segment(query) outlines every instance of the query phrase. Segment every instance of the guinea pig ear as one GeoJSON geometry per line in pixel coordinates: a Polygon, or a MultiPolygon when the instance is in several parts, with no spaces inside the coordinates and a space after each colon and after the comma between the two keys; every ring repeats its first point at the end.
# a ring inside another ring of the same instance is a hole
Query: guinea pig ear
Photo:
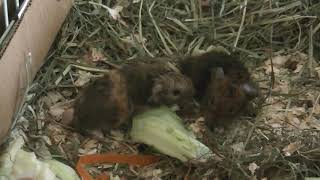
{"type": "Polygon", "coordinates": [[[223,68],[219,67],[215,68],[213,68],[211,72],[211,78],[217,80],[225,79],[223,78],[225,77],[224,74],[223,68]]]}
{"type": "Polygon", "coordinates": [[[247,83],[242,84],[241,89],[242,87],[242,89],[248,97],[253,98],[257,97],[259,93],[258,86],[255,84],[251,82],[247,83]]]}

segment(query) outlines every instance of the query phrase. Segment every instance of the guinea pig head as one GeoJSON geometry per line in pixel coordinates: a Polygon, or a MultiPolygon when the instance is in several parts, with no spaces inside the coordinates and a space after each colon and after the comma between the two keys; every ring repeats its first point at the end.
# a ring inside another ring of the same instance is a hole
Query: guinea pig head
{"type": "Polygon", "coordinates": [[[233,119],[242,112],[247,105],[250,100],[257,96],[258,92],[257,87],[253,83],[249,82],[245,82],[235,81],[232,76],[225,75],[223,68],[222,67],[212,68],[210,82],[206,91],[206,95],[203,99],[202,105],[205,118],[209,125],[210,126],[218,125],[222,123],[225,123],[229,120],[233,119]]]}
{"type": "Polygon", "coordinates": [[[149,102],[156,104],[161,104],[170,105],[179,104],[188,101],[192,100],[194,93],[194,89],[192,81],[187,77],[179,73],[173,72],[172,72],[160,76],[154,80],[151,97],[149,98],[149,102]]]}

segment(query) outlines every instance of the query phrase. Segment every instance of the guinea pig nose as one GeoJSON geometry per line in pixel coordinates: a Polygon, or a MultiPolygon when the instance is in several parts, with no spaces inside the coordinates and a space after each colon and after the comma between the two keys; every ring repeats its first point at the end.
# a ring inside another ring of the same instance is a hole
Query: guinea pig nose
{"type": "Polygon", "coordinates": [[[250,82],[242,84],[241,89],[242,87],[242,89],[248,97],[253,99],[254,98],[258,96],[259,94],[259,90],[258,85],[252,82],[250,82]]]}

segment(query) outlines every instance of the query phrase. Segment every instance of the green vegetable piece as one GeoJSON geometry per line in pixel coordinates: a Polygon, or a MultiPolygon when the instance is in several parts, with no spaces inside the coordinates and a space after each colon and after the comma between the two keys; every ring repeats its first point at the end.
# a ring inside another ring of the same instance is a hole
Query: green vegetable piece
{"type": "Polygon", "coordinates": [[[185,128],[180,117],[178,116],[166,106],[162,106],[148,111],[138,115],[133,118],[133,123],[132,128],[130,134],[132,139],[137,142],[143,143],[149,145],[153,147],[162,153],[178,159],[184,162],[190,161],[195,163],[198,162],[205,162],[210,159],[213,155],[212,151],[206,146],[196,139],[192,133],[185,129],[185,128]]]}

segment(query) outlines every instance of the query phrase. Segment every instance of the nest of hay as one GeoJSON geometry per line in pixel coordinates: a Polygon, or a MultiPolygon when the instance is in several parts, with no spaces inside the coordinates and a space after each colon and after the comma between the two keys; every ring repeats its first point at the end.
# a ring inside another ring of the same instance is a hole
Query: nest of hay
{"type": "Polygon", "coordinates": [[[136,168],[119,165],[107,165],[92,168],[93,172],[109,171],[116,175],[130,179],[179,179],[186,177],[193,179],[301,179],[305,177],[320,177],[320,125],[319,80],[320,76],[319,57],[320,38],[319,1],[271,1],[261,0],[255,1],[239,0],[235,1],[227,0],[212,1],[206,0],[192,1],[182,0],[175,1],[125,0],[112,1],[96,0],[76,0],[73,8],[62,28],[50,53],[46,64],[40,71],[29,89],[22,115],[15,128],[24,131],[28,140],[28,147],[41,157],[52,156],[74,167],[78,154],[98,153],[110,151],[117,152],[137,153],[140,146],[129,141],[127,135],[119,131],[112,132],[112,136],[101,141],[80,135],[59,122],[64,106],[75,98],[80,88],[92,78],[135,57],[147,55],[152,57],[199,53],[213,47],[222,47],[232,52],[240,53],[242,61],[246,63],[265,95],[269,95],[255,118],[241,117],[235,125],[226,131],[218,131],[211,134],[202,134],[198,127],[199,138],[213,150],[217,156],[213,161],[197,167],[190,166],[168,157],[164,158],[158,163],[145,168],[136,168]]]}

